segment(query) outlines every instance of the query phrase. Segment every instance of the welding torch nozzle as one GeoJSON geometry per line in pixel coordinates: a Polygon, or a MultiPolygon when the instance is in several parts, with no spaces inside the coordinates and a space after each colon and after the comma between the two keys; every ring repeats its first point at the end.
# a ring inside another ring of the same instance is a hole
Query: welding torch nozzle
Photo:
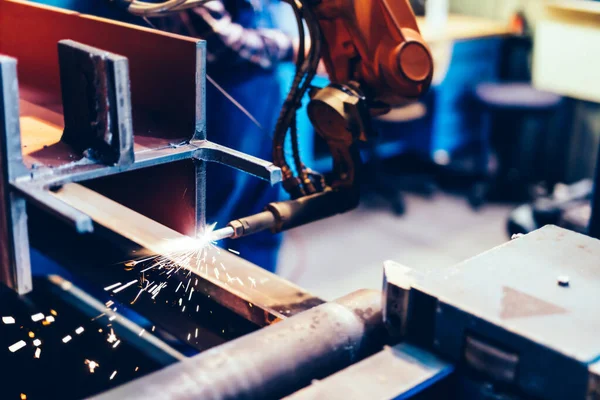
{"type": "Polygon", "coordinates": [[[213,240],[219,240],[227,238],[238,238],[263,231],[268,229],[276,233],[351,210],[357,206],[359,197],[357,193],[345,191],[335,191],[331,190],[292,200],[270,203],[263,212],[232,221],[225,227],[213,232],[213,240]]]}

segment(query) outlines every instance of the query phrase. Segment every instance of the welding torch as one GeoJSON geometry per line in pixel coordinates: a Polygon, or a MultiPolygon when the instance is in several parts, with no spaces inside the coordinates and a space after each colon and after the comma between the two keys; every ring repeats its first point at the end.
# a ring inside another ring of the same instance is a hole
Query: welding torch
{"type": "Polygon", "coordinates": [[[277,233],[354,209],[359,203],[359,194],[354,191],[345,191],[330,190],[292,200],[269,203],[266,207],[265,211],[229,222],[226,227],[213,231],[212,240],[216,241],[228,238],[235,239],[270,229],[271,233],[277,233]]]}

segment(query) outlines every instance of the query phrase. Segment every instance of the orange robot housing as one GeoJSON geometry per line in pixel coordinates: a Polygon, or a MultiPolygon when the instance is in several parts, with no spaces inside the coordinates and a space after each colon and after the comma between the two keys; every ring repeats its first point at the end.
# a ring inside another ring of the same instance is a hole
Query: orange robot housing
{"type": "Polygon", "coordinates": [[[325,0],[313,6],[318,19],[324,39],[323,60],[332,83],[346,83],[354,81],[359,83],[362,91],[372,100],[392,105],[399,104],[418,97],[427,91],[433,75],[433,63],[429,48],[420,34],[413,11],[407,0],[325,0]]]}

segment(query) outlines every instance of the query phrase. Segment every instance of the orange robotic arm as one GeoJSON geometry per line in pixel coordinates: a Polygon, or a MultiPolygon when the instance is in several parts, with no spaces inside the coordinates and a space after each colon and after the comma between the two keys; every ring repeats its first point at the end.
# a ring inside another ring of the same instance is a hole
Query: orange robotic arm
{"type": "Polygon", "coordinates": [[[407,0],[323,0],[315,5],[305,4],[318,22],[321,40],[320,50],[332,83],[327,87],[313,92],[308,108],[308,114],[315,129],[327,142],[332,155],[334,177],[330,187],[337,189],[352,189],[355,193],[357,170],[360,160],[355,142],[369,138],[371,129],[370,116],[387,112],[390,105],[401,104],[419,97],[428,89],[433,75],[433,64],[430,51],[420,34],[414,14],[407,0]]]}
{"type": "Polygon", "coordinates": [[[353,81],[358,82],[363,92],[373,101],[378,101],[392,105],[401,103],[418,97],[428,89],[433,73],[433,64],[429,49],[420,34],[414,14],[407,0],[324,0],[314,7],[324,39],[322,57],[332,82],[344,84],[353,81]]]}
{"type": "Polygon", "coordinates": [[[294,199],[269,204],[264,212],[233,221],[215,234],[218,238],[227,237],[236,238],[267,229],[278,232],[354,209],[359,201],[358,172],[361,161],[357,145],[359,140],[366,140],[371,130],[370,116],[386,112],[390,105],[400,104],[418,97],[429,88],[433,73],[433,65],[429,49],[420,35],[412,9],[406,0],[323,0],[317,3],[308,3],[312,0],[288,0],[293,8],[298,19],[301,37],[303,36],[302,19],[306,21],[312,41],[311,51],[306,63],[298,62],[296,77],[281,112],[274,136],[274,163],[282,169],[284,187],[294,199]],[[302,164],[298,150],[295,123],[295,112],[312,78],[319,57],[323,58],[332,83],[324,88],[312,89],[308,113],[315,130],[327,141],[333,160],[333,178],[324,184],[315,178],[315,174],[302,164]],[[284,158],[284,140],[288,127],[291,131],[297,178],[284,158]]]}
{"type": "MultiPolygon", "coordinates": [[[[433,64],[429,49],[421,37],[414,14],[407,0],[284,0],[293,8],[300,35],[300,50],[293,82],[279,116],[273,135],[273,163],[281,169],[283,186],[293,199],[269,204],[264,212],[230,222],[228,226],[214,233],[214,238],[240,237],[267,229],[278,232],[350,210],[358,205],[359,197],[357,179],[361,160],[357,145],[359,140],[366,140],[371,130],[371,116],[384,113],[392,106],[416,99],[428,89],[433,75],[433,64]],[[332,178],[328,180],[307,168],[302,162],[299,152],[296,113],[308,89],[311,97],[307,111],[314,128],[328,144],[333,160],[332,178]],[[324,88],[312,88],[311,84],[320,58],[324,61],[332,83],[324,88]],[[291,136],[295,173],[288,163],[284,150],[287,134],[291,136]],[[304,56],[305,22],[311,39],[310,51],[304,56]]],[[[171,0],[153,3],[142,0],[121,0],[133,14],[144,16],[160,16],[201,5],[208,0],[171,0]]]]}

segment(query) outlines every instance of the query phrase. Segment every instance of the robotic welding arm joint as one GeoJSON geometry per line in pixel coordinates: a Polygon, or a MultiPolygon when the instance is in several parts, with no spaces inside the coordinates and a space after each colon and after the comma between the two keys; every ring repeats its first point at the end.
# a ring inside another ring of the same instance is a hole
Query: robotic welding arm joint
{"type": "MultiPolygon", "coordinates": [[[[387,113],[391,107],[416,99],[427,91],[433,75],[433,64],[430,51],[420,34],[416,20],[408,0],[391,1],[387,0],[287,0],[294,12],[298,26],[300,50],[305,48],[305,24],[310,38],[309,52],[300,51],[292,86],[283,105],[273,136],[273,164],[281,169],[283,186],[293,200],[269,204],[265,212],[233,221],[225,228],[214,233],[214,238],[239,237],[267,229],[277,232],[354,209],[358,204],[359,194],[358,189],[361,163],[358,143],[374,136],[370,117],[387,113]],[[328,181],[305,166],[299,153],[296,112],[309,88],[311,100],[308,105],[308,115],[316,131],[327,143],[333,160],[332,177],[328,181]],[[324,61],[331,84],[321,89],[310,87],[320,59],[324,61]],[[284,145],[287,134],[291,134],[295,173],[287,162],[284,151],[284,145]]],[[[120,0],[132,14],[148,17],[162,15],[202,4],[209,0],[170,0],[158,3],[149,3],[139,0],[120,0]]]]}
{"type": "MultiPolygon", "coordinates": [[[[433,63],[430,51],[420,34],[414,15],[408,1],[369,0],[363,1],[347,0],[299,1],[290,3],[299,21],[306,20],[311,38],[311,48],[307,61],[299,60],[293,86],[284,104],[274,138],[274,163],[282,169],[284,187],[292,196],[292,200],[269,204],[264,212],[231,222],[227,227],[215,233],[217,237],[240,237],[269,228],[275,233],[353,209],[359,204],[359,181],[361,160],[358,143],[374,136],[370,117],[387,113],[391,106],[403,104],[418,98],[428,90],[433,74],[433,63]],[[293,146],[295,163],[300,177],[295,177],[284,159],[283,144],[287,130],[291,129],[293,145],[297,142],[295,122],[295,113],[315,73],[314,57],[322,57],[332,84],[320,89],[312,87],[307,112],[315,131],[327,142],[333,161],[332,178],[317,194],[298,153],[297,146],[293,146]]],[[[304,32],[299,22],[299,30],[302,44],[304,32]]]]}

